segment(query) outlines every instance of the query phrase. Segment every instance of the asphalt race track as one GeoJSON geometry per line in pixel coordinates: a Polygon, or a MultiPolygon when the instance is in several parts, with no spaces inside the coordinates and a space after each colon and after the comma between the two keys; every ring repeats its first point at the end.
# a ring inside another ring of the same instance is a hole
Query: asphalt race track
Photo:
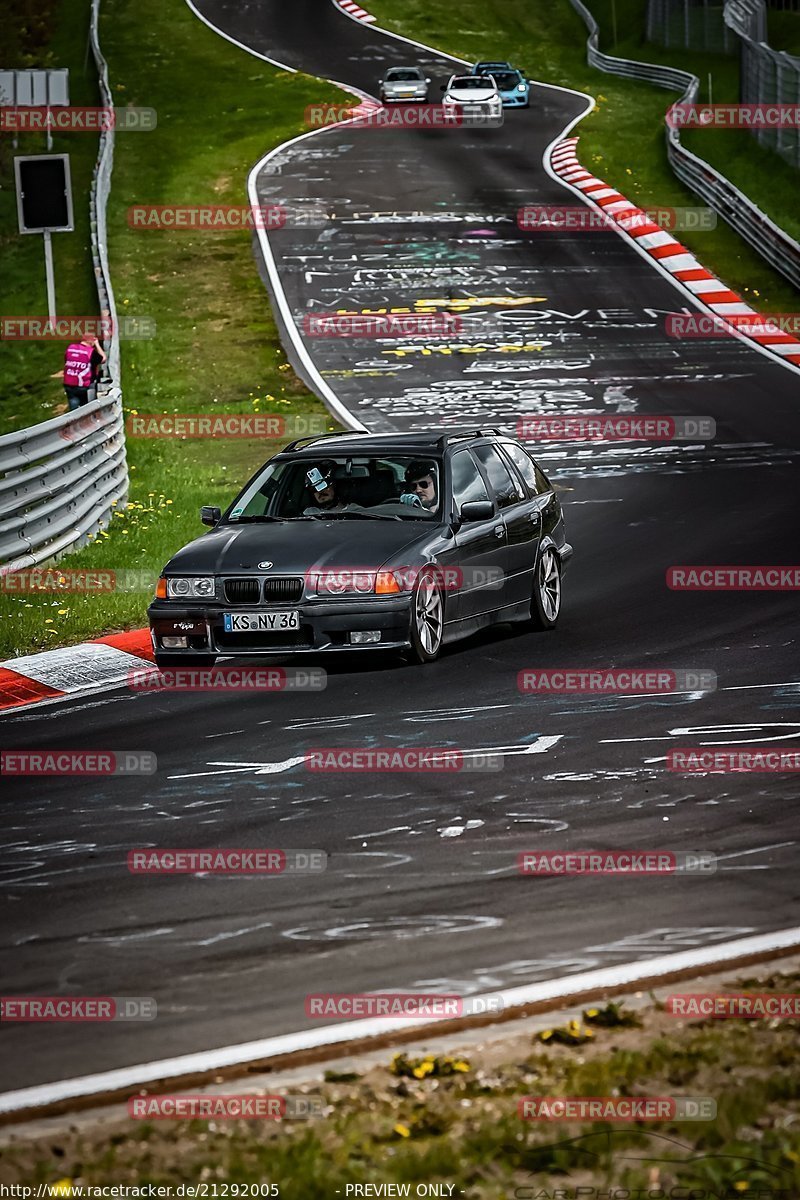
{"type": "MultiPolygon", "coordinates": [[[[332,659],[324,693],[137,695],[124,689],[5,718],[0,733],[3,748],[150,750],[159,758],[153,778],[20,780],[4,789],[2,888],[13,938],[2,943],[2,971],[6,993],[155,996],[159,1019],[148,1023],[0,1026],[5,1090],[306,1028],[305,993],[427,988],[469,994],[635,960],[797,923],[796,776],[775,773],[684,776],[664,769],[668,750],[686,746],[796,746],[800,733],[796,592],[671,592],[664,575],[672,564],[789,564],[798,546],[800,375],[735,339],[668,338],[664,315],[684,308],[683,296],[615,232],[525,233],[514,220],[522,204],[577,203],[541,166],[544,149],[587,107],[584,97],[543,86],[497,130],[410,131],[327,129],[270,157],[256,177],[258,196],[304,216],[269,237],[294,319],[333,308],[461,311],[466,325],[452,344],[307,338],[314,366],[356,418],[375,431],[499,424],[511,430],[524,414],[586,412],[711,416],[718,432],[709,443],[548,444],[534,449],[561,491],[573,556],[558,631],[537,635],[506,628],[448,649],[431,667],[414,669],[370,656],[332,659]],[[134,876],[125,865],[129,848],[148,846],[321,848],[329,855],[327,872],[295,877],[134,876]],[[716,874],[651,878],[522,878],[515,864],[520,850],[598,848],[706,851],[720,856],[716,874]],[[516,676],[523,667],[680,667],[717,673],[717,690],[639,696],[521,695],[516,676]],[[322,774],[304,769],[303,751],[320,747],[448,747],[504,753],[503,770],[468,774],[322,774]]],[[[314,0],[201,0],[201,15],[225,33],[278,61],[373,94],[386,66],[407,61],[425,64],[437,90],[454,62],[407,46],[314,0]]]]}

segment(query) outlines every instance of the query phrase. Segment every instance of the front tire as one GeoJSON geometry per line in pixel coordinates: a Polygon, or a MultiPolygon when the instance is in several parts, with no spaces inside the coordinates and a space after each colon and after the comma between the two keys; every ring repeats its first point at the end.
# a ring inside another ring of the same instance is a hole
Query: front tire
{"type": "Polygon", "coordinates": [[[535,572],[531,608],[531,624],[535,629],[548,630],[554,628],[560,615],[562,595],[560,561],[556,550],[551,546],[544,549],[539,557],[535,572]]]}
{"type": "Polygon", "coordinates": [[[415,583],[411,600],[410,629],[410,657],[414,663],[423,664],[433,662],[438,656],[442,645],[444,620],[444,605],[443,594],[431,571],[421,572],[415,583]]]}

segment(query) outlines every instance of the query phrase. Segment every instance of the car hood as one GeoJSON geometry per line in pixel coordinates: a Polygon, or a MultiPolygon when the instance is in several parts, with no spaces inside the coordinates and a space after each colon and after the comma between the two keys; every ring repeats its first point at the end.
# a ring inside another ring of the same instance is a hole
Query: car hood
{"type": "Polygon", "coordinates": [[[247,572],[302,575],[312,569],[377,568],[418,542],[429,541],[437,526],[432,522],[328,520],[314,518],[310,521],[221,526],[191,542],[170,559],[165,568],[167,573],[218,574],[247,572]],[[273,567],[259,569],[259,562],[270,561],[273,567]]]}
{"type": "Polygon", "coordinates": [[[454,88],[447,91],[449,95],[459,102],[465,103],[472,102],[484,102],[496,97],[498,92],[493,88],[472,88],[464,89],[454,88]]]}

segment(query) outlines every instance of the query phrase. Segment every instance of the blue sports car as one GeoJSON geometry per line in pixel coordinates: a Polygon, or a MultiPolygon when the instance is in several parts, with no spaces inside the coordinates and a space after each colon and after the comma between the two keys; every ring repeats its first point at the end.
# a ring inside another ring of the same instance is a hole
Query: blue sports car
{"type": "Polygon", "coordinates": [[[483,75],[488,74],[494,77],[504,107],[530,107],[530,85],[523,73],[506,62],[492,61],[481,61],[476,63],[472,69],[472,73],[476,75],[483,75]]]}

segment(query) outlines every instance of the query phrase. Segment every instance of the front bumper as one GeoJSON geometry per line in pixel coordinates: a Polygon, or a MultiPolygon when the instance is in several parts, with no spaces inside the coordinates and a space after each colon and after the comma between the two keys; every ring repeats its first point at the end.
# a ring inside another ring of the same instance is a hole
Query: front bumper
{"type": "Polygon", "coordinates": [[[253,606],[239,611],[271,612],[277,609],[299,611],[300,630],[277,631],[270,633],[226,633],[223,628],[222,612],[236,612],[238,606],[155,600],[148,609],[153,646],[159,656],[174,658],[176,665],[184,655],[245,656],[299,654],[361,649],[404,648],[409,645],[411,593],[395,596],[310,599],[295,605],[253,606]],[[380,631],[380,641],[361,645],[352,645],[348,639],[349,632],[380,631]],[[163,636],[185,636],[189,645],[184,649],[164,648],[159,642],[163,636]]]}
{"type": "Polygon", "coordinates": [[[523,93],[515,92],[501,95],[503,107],[525,107],[529,102],[529,93],[523,93]]]}

